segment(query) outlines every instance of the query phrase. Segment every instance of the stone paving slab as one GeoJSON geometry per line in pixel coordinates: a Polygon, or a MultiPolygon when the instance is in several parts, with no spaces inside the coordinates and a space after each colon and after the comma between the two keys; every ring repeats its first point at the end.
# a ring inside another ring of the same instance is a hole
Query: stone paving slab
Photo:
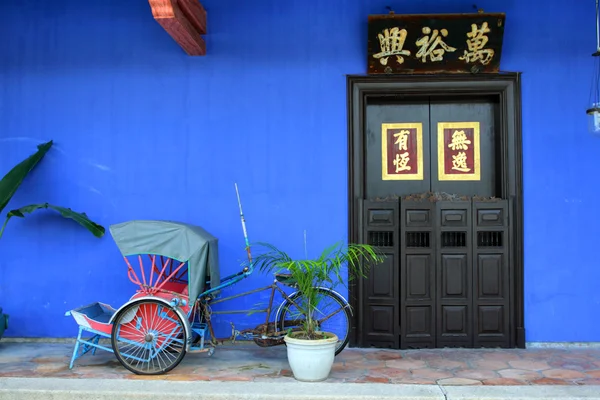
{"type": "Polygon", "coordinates": [[[161,400],[182,400],[186,399],[205,400],[276,400],[461,400],[479,399],[484,400],[512,399],[519,400],[546,400],[573,399],[600,400],[600,390],[594,386],[536,386],[520,387],[510,386],[444,387],[433,385],[380,385],[382,384],[275,382],[264,383],[252,382],[203,382],[141,381],[93,379],[38,378],[0,378],[0,400],[161,400]]]}
{"type": "Polygon", "coordinates": [[[274,382],[268,383],[246,382],[187,382],[153,381],[148,382],[132,381],[116,381],[96,379],[32,378],[0,378],[0,400],[116,400],[142,399],[147,400],[172,400],[187,399],[220,400],[230,399],[243,400],[276,400],[308,400],[319,399],[338,400],[444,400],[444,395],[439,387],[427,385],[394,385],[331,383],[274,382]]]}
{"type": "MultiPolygon", "coordinates": [[[[594,386],[600,393],[600,348],[553,349],[545,348],[521,349],[442,349],[403,350],[357,349],[348,348],[336,357],[332,371],[326,383],[395,384],[437,385],[450,388],[458,386],[594,386]]],[[[133,374],[121,366],[112,353],[98,351],[96,355],[88,354],[77,360],[74,368],[69,371],[68,366],[73,347],[72,343],[16,342],[2,340],[0,344],[0,377],[29,378],[33,377],[79,379],[108,379],[114,381],[207,381],[228,382],[239,381],[263,383],[296,383],[289,368],[285,346],[261,348],[253,344],[229,346],[219,346],[212,357],[202,354],[187,354],[181,364],[168,374],[155,376],[141,376],[133,374]]]]}
{"type": "Polygon", "coordinates": [[[596,386],[560,386],[548,385],[546,386],[490,386],[468,387],[461,386],[449,387],[443,387],[447,400],[503,400],[507,399],[514,400],[550,400],[569,399],[573,400],[578,399],[592,400],[600,399],[600,387],[596,386]]]}

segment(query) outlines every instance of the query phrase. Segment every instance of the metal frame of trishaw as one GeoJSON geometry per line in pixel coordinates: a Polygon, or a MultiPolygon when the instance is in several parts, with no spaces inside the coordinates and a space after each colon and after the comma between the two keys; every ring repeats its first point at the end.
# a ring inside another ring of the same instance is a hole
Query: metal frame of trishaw
{"type": "MultiPolygon", "coordinates": [[[[237,184],[236,191],[249,264],[239,272],[221,279],[218,267],[218,240],[201,227],[170,221],[136,220],[110,226],[110,232],[126,262],[129,280],[140,287],[130,300],[117,309],[100,301],[68,311],[65,315],[74,317],[79,329],[69,367],[71,370],[76,360],[90,351],[94,354],[99,349],[113,353],[124,367],[137,374],[164,374],[179,365],[186,352],[207,352],[209,356],[213,354],[216,345],[239,339],[252,340],[258,345],[264,347],[284,344],[283,338],[291,330],[299,330],[303,321],[298,318],[298,291],[287,294],[283,287],[296,287],[287,274],[276,274],[273,283],[267,286],[226,297],[219,298],[220,291],[237,283],[250,276],[255,271],[237,184]],[[252,329],[237,330],[232,322],[231,337],[215,338],[211,314],[266,313],[265,321],[252,329]],[[212,311],[213,305],[267,290],[271,291],[267,308],[258,310],[212,311]],[[283,297],[272,319],[276,291],[283,297]],[[137,258],[139,265],[139,275],[133,267],[129,257],[137,258]],[[149,267],[142,262],[145,257],[150,261],[149,267]],[[110,347],[103,342],[110,339],[110,347]],[[82,337],[87,332],[91,337],[82,337]]],[[[351,314],[350,305],[342,295],[328,288],[321,288],[323,297],[320,324],[330,323],[335,316],[341,317],[338,330],[335,324],[325,329],[338,335],[337,356],[348,344],[351,314]],[[326,308],[329,300],[333,309],[326,308]]]]}

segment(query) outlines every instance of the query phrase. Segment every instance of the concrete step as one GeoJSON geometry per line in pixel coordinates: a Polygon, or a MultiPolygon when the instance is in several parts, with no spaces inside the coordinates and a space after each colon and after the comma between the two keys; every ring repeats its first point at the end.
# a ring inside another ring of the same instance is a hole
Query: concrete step
{"type": "Polygon", "coordinates": [[[458,386],[339,383],[322,382],[318,383],[286,382],[282,383],[266,382],[238,382],[176,381],[162,380],[158,381],[99,379],[28,378],[0,378],[0,400],[178,400],[182,399],[207,400],[340,400],[472,400],[497,400],[501,399],[522,400],[547,400],[570,399],[600,400],[600,386],[591,385],[579,386],[458,386]]]}

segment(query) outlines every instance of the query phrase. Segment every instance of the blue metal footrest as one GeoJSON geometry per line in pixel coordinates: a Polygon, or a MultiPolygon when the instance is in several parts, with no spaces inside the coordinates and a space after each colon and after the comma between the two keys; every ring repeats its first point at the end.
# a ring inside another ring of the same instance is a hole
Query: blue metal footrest
{"type": "Polygon", "coordinates": [[[194,322],[191,326],[192,333],[199,336],[196,338],[192,338],[192,342],[189,351],[192,352],[208,352],[209,356],[213,354],[215,348],[205,348],[205,341],[206,333],[208,329],[208,325],[206,323],[194,322]]]}
{"type": "Polygon", "coordinates": [[[99,344],[99,340],[102,338],[108,338],[112,337],[104,333],[80,326],[74,349],[70,363],[69,369],[72,369],[75,361],[87,353],[91,350],[94,356],[98,348],[109,352],[113,352],[113,349],[99,344]],[[82,334],[84,331],[90,332],[94,335],[89,338],[82,338],[82,334]]]}
{"type": "Polygon", "coordinates": [[[99,344],[100,339],[111,339],[112,324],[108,323],[116,310],[109,305],[99,302],[97,302],[65,312],[65,316],[72,316],[79,325],[79,329],[69,367],[72,370],[75,360],[92,350],[92,355],[95,355],[97,349],[113,352],[112,347],[106,346],[99,344]],[[82,335],[85,331],[93,335],[88,338],[83,338],[82,335]]]}

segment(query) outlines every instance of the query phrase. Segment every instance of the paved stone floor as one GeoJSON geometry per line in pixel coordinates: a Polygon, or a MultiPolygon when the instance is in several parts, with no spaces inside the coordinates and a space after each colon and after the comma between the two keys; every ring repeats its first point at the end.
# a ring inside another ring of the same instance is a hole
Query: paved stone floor
{"type": "MultiPolygon", "coordinates": [[[[465,385],[600,385],[600,348],[578,349],[552,349],[536,348],[507,350],[491,349],[380,350],[376,349],[345,349],[336,359],[328,382],[362,382],[381,383],[465,385]]],[[[98,351],[95,355],[87,354],[77,360],[73,370],[67,369],[73,346],[63,343],[21,343],[2,340],[0,344],[0,377],[38,377],[134,379],[237,381],[263,381],[276,382],[294,381],[287,360],[285,347],[261,348],[253,344],[248,344],[218,347],[211,358],[204,353],[187,354],[181,364],[168,374],[156,376],[139,376],[131,373],[121,366],[112,353],[98,351]]]]}

